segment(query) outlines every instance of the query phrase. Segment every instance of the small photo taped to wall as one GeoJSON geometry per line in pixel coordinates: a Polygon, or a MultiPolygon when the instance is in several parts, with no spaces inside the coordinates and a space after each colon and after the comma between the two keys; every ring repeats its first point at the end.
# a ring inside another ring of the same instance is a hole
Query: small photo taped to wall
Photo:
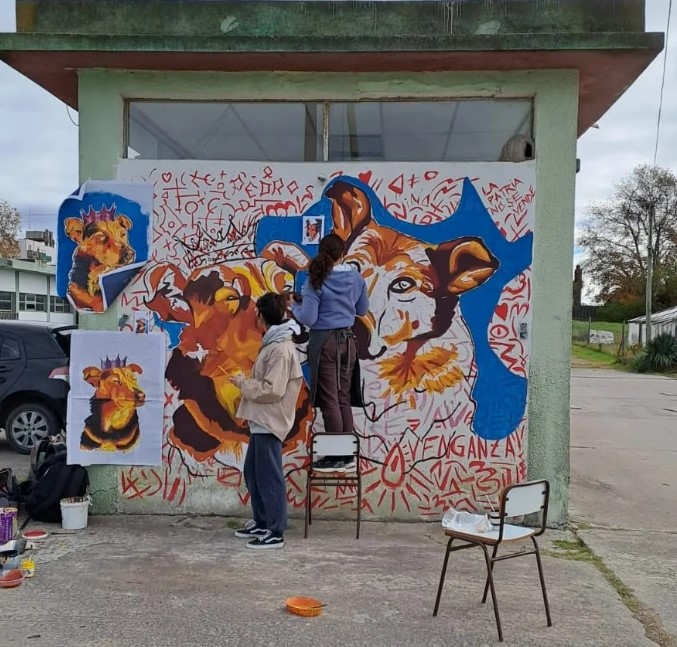
{"type": "Polygon", "coordinates": [[[303,224],[302,245],[317,245],[322,237],[324,229],[324,216],[303,216],[303,224]]]}
{"type": "Polygon", "coordinates": [[[134,332],[140,334],[147,334],[150,330],[150,311],[146,310],[138,310],[134,312],[134,332]]]}

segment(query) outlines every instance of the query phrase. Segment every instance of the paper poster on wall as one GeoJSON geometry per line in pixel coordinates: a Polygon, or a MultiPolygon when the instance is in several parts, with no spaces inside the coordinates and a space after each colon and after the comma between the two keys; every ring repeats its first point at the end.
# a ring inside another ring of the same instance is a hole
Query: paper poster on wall
{"type": "Polygon", "coordinates": [[[70,383],[67,429],[68,464],[159,465],[162,459],[162,440],[166,341],[163,333],[138,334],[109,331],[76,331],[71,338],[70,383]]]}
{"type": "Polygon", "coordinates": [[[153,209],[153,189],[151,184],[89,180],[63,202],[58,213],[57,292],[62,298],[67,298],[76,311],[83,313],[104,313],[148,259],[150,243],[150,222],[153,209]]]}

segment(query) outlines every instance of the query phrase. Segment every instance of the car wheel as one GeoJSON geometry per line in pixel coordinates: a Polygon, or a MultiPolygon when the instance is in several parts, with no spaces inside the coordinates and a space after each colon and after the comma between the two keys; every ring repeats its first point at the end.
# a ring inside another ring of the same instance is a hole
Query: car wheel
{"type": "Polygon", "coordinates": [[[36,403],[26,403],[18,406],[10,412],[6,422],[6,436],[9,444],[20,454],[29,454],[35,444],[45,437],[57,434],[59,430],[59,424],[53,411],[44,405],[36,403]]]}

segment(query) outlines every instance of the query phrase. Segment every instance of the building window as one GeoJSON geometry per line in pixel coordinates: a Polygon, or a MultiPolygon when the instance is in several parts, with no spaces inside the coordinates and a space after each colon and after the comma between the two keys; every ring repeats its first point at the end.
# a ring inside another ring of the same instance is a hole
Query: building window
{"type": "Polygon", "coordinates": [[[0,291],[0,312],[14,312],[15,305],[14,300],[15,296],[13,292],[4,291],[0,291]]]}
{"type": "Polygon", "coordinates": [[[19,298],[19,308],[21,311],[40,312],[46,312],[46,295],[42,295],[29,293],[20,293],[19,298]]]}
{"type": "Polygon", "coordinates": [[[322,161],[322,105],[315,103],[267,103],[175,102],[134,102],[128,104],[127,157],[143,159],[169,159],[297,161],[322,161]]]}
{"type": "Polygon", "coordinates": [[[50,311],[57,313],[70,313],[72,312],[70,304],[67,300],[57,296],[50,296],[50,311]]]}
{"type": "Polygon", "coordinates": [[[498,161],[505,143],[516,135],[531,135],[533,130],[533,103],[531,99],[464,99],[449,101],[409,101],[298,103],[243,103],[130,101],[128,105],[127,154],[129,158],[279,161],[498,161]]]}

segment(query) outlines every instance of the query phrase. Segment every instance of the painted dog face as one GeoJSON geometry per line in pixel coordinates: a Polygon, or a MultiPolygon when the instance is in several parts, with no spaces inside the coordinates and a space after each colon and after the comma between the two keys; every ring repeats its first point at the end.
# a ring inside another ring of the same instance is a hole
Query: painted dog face
{"type": "Polygon", "coordinates": [[[373,360],[380,366],[378,374],[395,393],[416,389],[440,392],[464,379],[463,372],[458,363],[459,349],[452,343],[441,344],[434,341],[449,332],[454,321],[459,295],[484,283],[497,269],[498,263],[480,239],[464,238],[437,245],[425,243],[377,223],[373,220],[370,202],[363,191],[347,183],[337,182],[325,192],[332,202],[333,231],[347,241],[345,263],[354,265],[366,280],[370,301],[369,312],[356,325],[359,352],[362,359],[373,360]]]}
{"type": "MultiPolygon", "coordinates": [[[[280,293],[293,289],[293,276],[274,262],[260,258],[241,262],[229,262],[196,270],[186,277],[174,265],[159,265],[148,273],[147,279],[152,297],[147,302],[147,306],[158,313],[162,320],[185,322],[178,347],[174,350],[167,367],[166,378],[178,392],[181,403],[174,415],[174,426],[169,435],[173,443],[199,461],[210,459],[220,452],[230,452],[239,458],[242,443],[247,437],[246,422],[235,417],[242,393],[230,380],[238,372],[250,373],[260,348],[261,332],[257,327],[255,305],[258,298],[268,291],[280,293]]],[[[307,391],[303,388],[299,397],[299,416],[289,441],[306,436],[308,414],[307,391]]],[[[287,449],[295,448],[295,442],[287,442],[287,449]]]]}
{"type": "Polygon", "coordinates": [[[103,370],[94,366],[87,367],[83,372],[83,379],[95,388],[93,399],[112,402],[115,406],[114,408],[119,410],[142,407],[145,401],[145,394],[138,384],[137,375],[142,373],[142,368],[135,363],[124,367],[117,367],[103,370]]]}
{"type": "Polygon", "coordinates": [[[112,220],[89,222],[85,224],[82,218],[73,217],[65,219],[64,224],[66,233],[77,245],[75,256],[82,256],[91,258],[93,262],[107,269],[114,269],[132,263],[135,258],[135,251],[130,245],[128,239],[128,232],[132,227],[132,220],[124,215],[119,215],[112,220]]]}

